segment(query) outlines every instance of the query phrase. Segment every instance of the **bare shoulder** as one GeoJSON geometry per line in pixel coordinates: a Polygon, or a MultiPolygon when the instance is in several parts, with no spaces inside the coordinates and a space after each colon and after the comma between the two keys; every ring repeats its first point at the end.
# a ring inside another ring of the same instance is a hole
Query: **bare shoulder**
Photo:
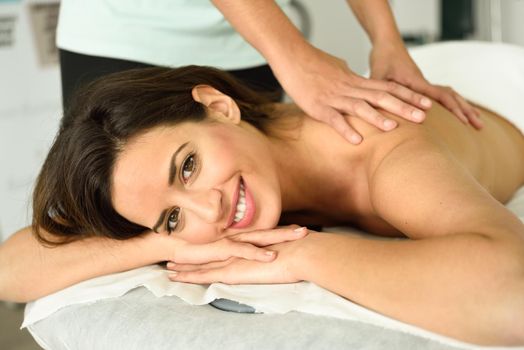
{"type": "Polygon", "coordinates": [[[520,221],[482,187],[472,174],[468,171],[446,147],[420,131],[403,138],[387,151],[376,158],[369,171],[370,200],[375,211],[379,216],[411,238],[420,238],[459,233],[508,234],[516,230],[522,232],[524,227],[520,221]]]}

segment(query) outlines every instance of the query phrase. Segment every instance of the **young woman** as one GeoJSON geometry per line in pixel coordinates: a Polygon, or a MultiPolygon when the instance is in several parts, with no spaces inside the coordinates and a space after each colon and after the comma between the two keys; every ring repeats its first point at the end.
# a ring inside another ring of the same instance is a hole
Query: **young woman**
{"type": "MultiPolygon", "coordinates": [[[[388,114],[400,126],[386,134],[351,116],[347,120],[364,135],[364,143],[355,148],[328,126],[307,117],[294,105],[268,103],[218,70],[193,66],[174,70],[159,68],[121,72],[91,84],[74,102],[43,167],[34,193],[34,230],[42,242],[67,244],[69,251],[91,250],[93,258],[83,262],[71,255],[71,268],[63,261],[53,270],[64,274],[40,277],[45,286],[32,293],[27,286],[23,297],[32,298],[89,277],[170,259],[173,281],[200,283],[283,283],[308,280],[364,306],[400,320],[465,341],[483,344],[524,344],[524,224],[502,205],[524,182],[524,137],[517,128],[496,114],[480,109],[485,127],[479,131],[465,125],[437,103],[428,113],[425,124],[414,124],[388,114]],[[378,235],[409,239],[377,240],[351,235],[320,233],[294,227],[271,230],[279,224],[317,225],[352,225],[378,235]]],[[[45,254],[46,261],[58,255],[45,254]]]]}

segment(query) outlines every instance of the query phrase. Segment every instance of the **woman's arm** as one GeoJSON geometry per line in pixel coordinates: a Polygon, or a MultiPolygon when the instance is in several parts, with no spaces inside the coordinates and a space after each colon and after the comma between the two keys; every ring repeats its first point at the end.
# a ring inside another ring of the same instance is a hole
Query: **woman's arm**
{"type": "Polygon", "coordinates": [[[27,227],[15,233],[0,246],[0,300],[6,300],[18,302],[27,302],[38,298],[84,280],[103,275],[123,271],[169,259],[163,240],[151,233],[124,241],[120,241],[99,237],[93,237],[54,247],[46,247],[40,244],[31,232],[31,228],[27,227]]]}
{"type": "Polygon", "coordinates": [[[91,237],[54,247],[43,246],[33,235],[30,228],[21,229],[0,246],[0,299],[18,302],[28,302],[85,280],[107,274],[119,272],[164,261],[196,264],[225,261],[233,257],[260,262],[272,262],[276,257],[276,253],[263,247],[269,245],[302,238],[307,232],[303,231],[295,232],[296,225],[272,230],[265,230],[241,233],[206,244],[192,244],[173,235],[158,234],[151,232],[123,241],[100,237],[91,237]]]}
{"type": "Polygon", "coordinates": [[[414,137],[395,147],[372,168],[370,183],[372,205],[378,214],[412,239],[396,241],[381,241],[332,235],[328,238],[321,235],[311,235],[303,242],[310,242],[301,252],[300,264],[301,278],[312,281],[349,299],[397,319],[456,338],[476,343],[516,345],[524,343],[524,226],[519,219],[493,198],[477,182],[446,150],[426,137],[414,137]]]}

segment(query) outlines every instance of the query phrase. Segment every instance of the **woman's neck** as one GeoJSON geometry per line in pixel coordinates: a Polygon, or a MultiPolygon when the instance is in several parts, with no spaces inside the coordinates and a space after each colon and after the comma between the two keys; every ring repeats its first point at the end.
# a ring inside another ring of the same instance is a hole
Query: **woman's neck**
{"type": "Polygon", "coordinates": [[[280,113],[282,118],[278,118],[268,138],[270,151],[275,162],[282,193],[282,206],[283,212],[312,212],[316,213],[329,210],[342,193],[352,198],[357,196],[363,184],[364,161],[367,147],[351,145],[340,136],[329,126],[306,116],[302,111],[292,104],[278,104],[274,113],[280,113]]]}

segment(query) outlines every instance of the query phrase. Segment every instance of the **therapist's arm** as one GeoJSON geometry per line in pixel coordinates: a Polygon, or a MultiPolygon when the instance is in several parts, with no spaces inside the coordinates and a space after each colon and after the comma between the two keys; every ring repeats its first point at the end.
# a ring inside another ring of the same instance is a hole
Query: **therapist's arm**
{"type": "Polygon", "coordinates": [[[394,81],[438,101],[465,123],[471,123],[475,128],[479,129],[484,125],[479,118],[479,112],[461,96],[449,87],[434,85],[427,81],[420,70],[410,56],[404,44],[387,0],[347,0],[358,20],[367,33],[369,38],[373,45],[370,57],[371,78],[394,81]]]}
{"type": "Polygon", "coordinates": [[[352,72],[344,61],[319,50],[307,42],[299,31],[273,0],[262,0],[239,1],[233,0],[213,0],[214,4],[241,35],[266,58],[277,78],[291,98],[309,115],[332,126],[343,136],[352,143],[359,143],[362,137],[348,124],[344,115],[349,114],[356,116],[383,130],[391,130],[396,126],[396,122],[387,119],[374,108],[379,107],[411,121],[420,122],[426,117],[423,111],[431,104],[423,104],[424,96],[398,84],[377,80],[365,79],[352,72]]]}

